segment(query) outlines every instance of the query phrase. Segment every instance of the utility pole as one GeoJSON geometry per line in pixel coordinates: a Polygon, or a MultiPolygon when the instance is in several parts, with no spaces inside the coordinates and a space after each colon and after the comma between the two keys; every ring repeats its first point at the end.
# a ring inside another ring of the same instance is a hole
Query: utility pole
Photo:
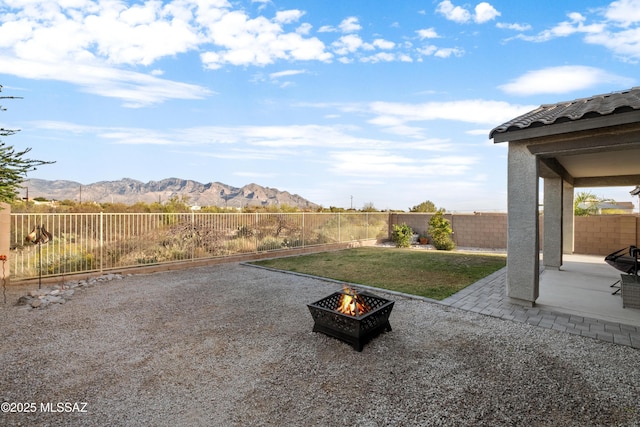
{"type": "Polygon", "coordinates": [[[353,196],[351,195],[350,197],[351,201],[350,205],[350,209],[353,209],[353,196]]]}

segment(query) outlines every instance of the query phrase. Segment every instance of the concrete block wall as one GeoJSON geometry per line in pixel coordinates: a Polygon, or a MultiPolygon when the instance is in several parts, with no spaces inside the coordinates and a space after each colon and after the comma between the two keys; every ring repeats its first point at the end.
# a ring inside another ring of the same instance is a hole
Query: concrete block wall
{"type": "MultiPolygon", "coordinates": [[[[476,214],[446,214],[445,218],[450,221],[453,231],[453,239],[457,246],[464,247],[473,247],[493,249],[506,249],[507,243],[507,215],[503,213],[480,213],[476,214]]],[[[416,232],[422,234],[427,234],[428,223],[432,215],[420,213],[392,213],[390,220],[390,225],[406,223],[416,232]]]]}
{"type": "Polygon", "coordinates": [[[461,215],[447,215],[446,217],[451,223],[454,231],[453,238],[457,245],[463,247],[470,247],[500,249],[506,249],[507,245],[507,214],[502,214],[480,213],[479,214],[461,215]]]}
{"type": "Polygon", "coordinates": [[[604,215],[600,216],[575,217],[575,253],[606,255],[620,249],[633,245],[638,245],[640,236],[640,217],[633,215],[604,215]]]}
{"type": "MultiPolygon", "coordinates": [[[[619,249],[633,245],[640,246],[640,216],[634,215],[602,215],[600,216],[575,217],[574,234],[574,253],[581,254],[606,255],[619,249]]],[[[477,214],[448,214],[444,216],[451,222],[454,233],[453,238],[457,245],[461,247],[472,247],[492,249],[505,249],[507,245],[507,213],[479,213],[477,214]]],[[[431,214],[413,213],[393,213],[390,218],[389,225],[405,223],[418,233],[426,233],[431,214]]],[[[540,247],[543,248],[543,216],[540,215],[540,247]]]]}

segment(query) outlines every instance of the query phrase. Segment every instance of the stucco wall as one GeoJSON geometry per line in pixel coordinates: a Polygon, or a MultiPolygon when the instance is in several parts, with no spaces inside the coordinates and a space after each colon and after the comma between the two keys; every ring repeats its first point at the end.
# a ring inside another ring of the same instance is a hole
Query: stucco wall
{"type": "MultiPolygon", "coordinates": [[[[636,215],[604,215],[600,216],[575,217],[575,253],[583,254],[606,255],[616,250],[633,245],[640,245],[640,217],[636,215]]],[[[480,213],[478,214],[449,214],[445,216],[451,223],[454,231],[453,238],[457,245],[463,247],[475,247],[493,249],[505,249],[507,244],[507,213],[480,213]]],[[[418,233],[426,233],[431,214],[409,213],[398,213],[391,215],[390,225],[405,223],[418,233]]],[[[540,244],[542,249],[543,217],[541,214],[540,219],[540,244]]]]}
{"type": "MultiPolygon", "coordinates": [[[[5,203],[0,203],[0,255],[9,256],[10,243],[11,206],[5,203]]],[[[0,280],[4,279],[7,285],[11,274],[9,270],[10,263],[0,261],[0,280]]]]}

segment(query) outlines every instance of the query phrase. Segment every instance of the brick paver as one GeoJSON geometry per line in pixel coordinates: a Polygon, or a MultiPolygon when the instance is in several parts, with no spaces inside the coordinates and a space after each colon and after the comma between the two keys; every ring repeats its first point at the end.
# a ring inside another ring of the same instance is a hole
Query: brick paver
{"type": "Polygon", "coordinates": [[[640,328],[636,326],[623,324],[533,307],[529,308],[510,303],[505,295],[506,268],[503,268],[440,302],[445,305],[454,307],[511,321],[526,323],[535,326],[570,333],[640,349],[640,328]]]}

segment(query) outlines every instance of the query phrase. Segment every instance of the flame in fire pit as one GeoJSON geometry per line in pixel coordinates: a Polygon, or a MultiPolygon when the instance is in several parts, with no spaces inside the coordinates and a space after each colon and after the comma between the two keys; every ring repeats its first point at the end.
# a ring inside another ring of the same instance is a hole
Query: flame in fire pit
{"type": "Polygon", "coordinates": [[[336,309],[338,312],[352,316],[356,316],[364,314],[370,311],[370,307],[365,303],[361,296],[360,296],[352,289],[345,287],[342,294],[339,305],[336,309]]]}

